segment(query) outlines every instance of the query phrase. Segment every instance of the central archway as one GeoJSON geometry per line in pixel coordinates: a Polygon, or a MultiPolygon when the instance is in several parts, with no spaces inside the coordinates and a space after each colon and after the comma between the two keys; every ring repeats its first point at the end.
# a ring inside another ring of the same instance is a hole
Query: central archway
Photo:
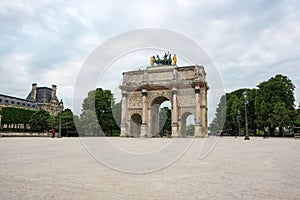
{"type": "Polygon", "coordinates": [[[160,133],[161,129],[160,124],[160,114],[159,116],[160,107],[163,102],[170,101],[167,97],[161,96],[157,96],[159,97],[154,98],[151,103],[150,112],[150,137],[160,137],[160,133]]]}

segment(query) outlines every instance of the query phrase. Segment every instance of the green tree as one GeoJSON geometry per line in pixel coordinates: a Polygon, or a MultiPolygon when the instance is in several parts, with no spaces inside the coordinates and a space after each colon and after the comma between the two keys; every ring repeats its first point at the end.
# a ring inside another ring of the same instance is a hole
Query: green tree
{"type": "Polygon", "coordinates": [[[51,128],[50,124],[49,123],[50,113],[48,111],[44,110],[40,110],[36,112],[31,116],[30,123],[30,125],[31,129],[41,131],[45,131],[51,128]]]}
{"type": "Polygon", "coordinates": [[[56,124],[57,124],[57,120],[56,120],[55,116],[51,115],[50,116],[47,120],[47,122],[51,128],[52,129],[54,129],[56,124]]]}
{"type": "Polygon", "coordinates": [[[255,110],[257,118],[256,122],[260,129],[265,129],[263,128],[268,127],[271,136],[274,136],[276,126],[279,127],[281,134],[283,134],[283,127],[288,127],[292,125],[294,118],[295,111],[294,104],[295,99],[294,96],[294,91],[295,87],[291,80],[287,77],[280,74],[271,78],[267,81],[260,83],[257,87],[259,88],[256,93],[255,106],[255,110]]]}
{"type": "Polygon", "coordinates": [[[295,110],[295,115],[294,126],[299,127],[300,127],[300,103],[299,105],[296,111],[295,110]]]}
{"type": "Polygon", "coordinates": [[[159,114],[159,121],[160,135],[161,137],[166,136],[172,135],[171,134],[171,111],[168,107],[164,107],[160,109],[159,114]]]}
{"type": "Polygon", "coordinates": [[[248,124],[249,128],[254,135],[256,135],[255,112],[254,104],[255,100],[256,89],[251,89],[253,90],[243,88],[232,92],[225,95],[221,97],[220,102],[216,111],[216,115],[215,119],[211,122],[210,127],[212,134],[215,134],[219,130],[224,130],[228,131],[232,133],[238,131],[238,127],[237,118],[238,110],[240,110],[241,118],[241,128],[245,123],[245,100],[242,94],[245,90],[248,94],[247,98],[248,102],[247,107],[247,111],[248,124]]]}
{"type": "Polygon", "coordinates": [[[239,130],[238,129],[237,116],[238,110],[240,110],[241,116],[241,127],[245,127],[245,100],[243,96],[243,92],[245,91],[248,93],[247,98],[247,117],[248,121],[249,133],[254,133],[252,134],[256,135],[256,124],[255,107],[255,103],[256,89],[251,89],[243,88],[229,93],[228,97],[228,101],[232,101],[234,102],[232,105],[228,106],[226,114],[230,114],[231,116],[230,120],[231,120],[232,129],[230,130],[235,131],[239,130]]]}
{"type": "Polygon", "coordinates": [[[217,108],[216,109],[215,117],[213,121],[210,124],[210,130],[213,135],[214,135],[219,131],[224,129],[224,126],[226,118],[226,95],[222,95],[220,99],[220,101],[217,108]]]}
{"type": "MultiPolygon", "coordinates": [[[[2,117],[1,123],[4,124],[23,124],[25,129],[26,129],[26,125],[30,123],[29,122],[32,116],[36,111],[32,110],[25,109],[21,108],[9,107],[3,107],[0,111],[2,113],[0,113],[2,117]]],[[[18,128],[17,126],[16,128],[18,128]]]]}
{"type": "Polygon", "coordinates": [[[99,123],[96,115],[94,111],[92,110],[85,110],[80,116],[79,122],[76,123],[80,125],[78,127],[77,125],[77,130],[80,136],[99,136],[100,134],[99,123]]]}
{"type": "Polygon", "coordinates": [[[116,127],[115,125],[115,130],[114,130],[118,136],[120,134],[121,118],[121,111],[122,111],[121,109],[122,101],[118,103],[117,102],[114,106],[113,104],[112,110],[113,116],[115,123],[116,127]]]}
{"type": "Polygon", "coordinates": [[[74,117],[73,112],[69,109],[68,108],[64,110],[56,116],[56,127],[60,126],[59,125],[59,118],[61,114],[61,121],[62,131],[62,135],[69,137],[70,136],[77,136],[77,132],[74,121],[74,117]]]}
{"type": "Polygon", "coordinates": [[[194,136],[194,125],[193,124],[189,124],[186,128],[186,135],[189,136],[194,136]]]}
{"type": "Polygon", "coordinates": [[[113,108],[115,104],[113,95],[110,90],[103,90],[102,88],[98,88],[96,89],[95,98],[95,104],[96,114],[100,125],[106,136],[107,135],[113,135],[113,130],[115,129],[116,125],[116,121],[115,121],[113,116],[112,109],[113,108]]]}
{"type": "MultiPolygon", "coordinates": [[[[83,110],[81,118],[83,117],[82,121],[87,119],[87,118],[91,117],[91,126],[88,126],[93,132],[98,131],[99,134],[99,130],[95,130],[95,122],[92,116],[93,116],[93,112],[94,110],[97,117],[97,118],[99,125],[100,123],[101,129],[105,135],[113,135],[116,129],[119,135],[119,128],[115,119],[114,120],[113,112],[113,108],[117,108],[115,109],[117,110],[121,108],[116,107],[113,95],[110,90],[103,90],[102,88],[98,88],[95,90],[93,90],[88,93],[88,97],[85,98],[83,102],[83,110]]],[[[87,121],[83,122],[85,123],[85,124],[90,122],[87,121]]],[[[117,105],[120,106],[121,104],[117,105]]]]}

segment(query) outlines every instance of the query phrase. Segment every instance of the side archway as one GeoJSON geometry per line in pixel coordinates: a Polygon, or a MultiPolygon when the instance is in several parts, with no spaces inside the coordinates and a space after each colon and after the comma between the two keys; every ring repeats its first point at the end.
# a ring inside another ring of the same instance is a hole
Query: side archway
{"type": "Polygon", "coordinates": [[[142,119],[141,115],[140,115],[136,113],[131,116],[130,125],[130,135],[134,137],[139,137],[141,134],[141,127],[142,119]]]}
{"type": "MultiPolygon", "coordinates": [[[[189,122],[188,119],[193,119],[194,121],[194,117],[193,113],[189,112],[184,112],[181,116],[180,132],[180,136],[182,137],[186,137],[186,136],[191,134],[187,134],[187,122],[193,124],[195,123],[193,122],[189,122]]],[[[192,130],[193,135],[194,134],[194,130],[192,130]]]]}

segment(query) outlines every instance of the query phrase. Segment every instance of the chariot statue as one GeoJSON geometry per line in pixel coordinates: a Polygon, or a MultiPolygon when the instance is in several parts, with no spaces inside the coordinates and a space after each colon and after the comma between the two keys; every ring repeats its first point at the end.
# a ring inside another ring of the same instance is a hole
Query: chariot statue
{"type": "Polygon", "coordinates": [[[155,63],[157,66],[164,65],[176,65],[177,63],[177,58],[175,53],[172,58],[171,55],[168,51],[168,53],[165,53],[163,57],[162,56],[162,60],[159,55],[156,55],[156,58],[154,55],[151,57],[150,58],[150,66],[154,66],[155,63]]]}

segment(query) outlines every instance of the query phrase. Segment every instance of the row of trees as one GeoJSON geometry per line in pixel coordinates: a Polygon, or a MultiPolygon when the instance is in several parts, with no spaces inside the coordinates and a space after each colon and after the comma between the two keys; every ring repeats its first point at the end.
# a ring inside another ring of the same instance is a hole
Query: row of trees
{"type": "Polygon", "coordinates": [[[70,109],[66,109],[57,115],[56,116],[50,115],[49,111],[41,110],[37,111],[19,108],[9,107],[4,107],[0,110],[0,114],[2,117],[2,125],[6,123],[6,130],[21,131],[36,131],[41,132],[48,131],[55,128],[58,132],[60,114],[61,116],[62,135],[69,136],[77,135],[77,129],[79,134],[86,135],[107,135],[111,136],[120,134],[121,112],[121,103],[115,103],[113,95],[110,90],[103,90],[102,88],[98,88],[89,92],[87,97],[84,100],[82,106],[82,113],[78,116],[74,115],[70,109]]]}
{"type": "Polygon", "coordinates": [[[1,118],[2,118],[1,122],[2,126],[5,124],[6,129],[16,131],[30,131],[43,132],[51,130],[49,129],[54,129],[58,130],[60,114],[61,116],[61,122],[63,133],[68,136],[75,135],[77,134],[74,122],[75,117],[70,109],[66,109],[64,110],[56,116],[50,115],[49,111],[42,110],[38,110],[38,111],[19,108],[11,107],[3,107],[0,111],[1,118]]]}
{"type": "Polygon", "coordinates": [[[4,107],[0,110],[1,120],[1,124],[6,124],[9,126],[12,124],[17,125],[17,127],[9,127],[11,128],[20,128],[18,127],[20,125],[22,125],[23,128],[26,129],[32,118],[32,116],[36,111],[25,109],[10,107],[4,107]]]}
{"type": "Polygon", "coordinates": [[[284,130],[300,125],[300,111],[295,109],[294,101],[295,102],[294,92],[295,86],[289,78],[280,74],[271,78],[267,81],[262,82],[254,89],[240,89],[222,96],[219,104],[216,110],[216,115],[210,126],[211,133],[215,133],[219,130],[225,130],[230,132],[234,132],[238,131],[238,112],[239,110],[241,115],[240,122],[242,128],[245,123],[245,100],[242,94],[245,90],[248,94],[246,101],[248,114],[247,113],[249,130],[252,134],[256,135],[258,130],[261,132],[268,131],[272,137],[275,135],[275,130],[278,129],[278,135],[284,135],[284,130]]]}

